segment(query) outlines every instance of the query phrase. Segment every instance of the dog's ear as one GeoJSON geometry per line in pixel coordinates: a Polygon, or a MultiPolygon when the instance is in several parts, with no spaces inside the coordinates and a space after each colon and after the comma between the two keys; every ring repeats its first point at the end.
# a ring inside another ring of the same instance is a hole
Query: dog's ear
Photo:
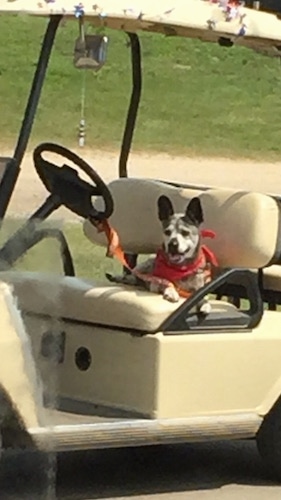
{"type": "Polygon", "coordinates": [[[200,200],[198,197],[194,197],[189,203],[186,209],[185,216],[187,219],[191,220],[194,224],[198,226],[202,223],[204,219],[203,216],[203,212],[200,200]]]}
{"type": "Polygon", "coordinates": [[[168,197],[164,195],[161,195],[158,200],[158,216],[161,222],[169,219],[174,213],[173,205],[168,197]]]}

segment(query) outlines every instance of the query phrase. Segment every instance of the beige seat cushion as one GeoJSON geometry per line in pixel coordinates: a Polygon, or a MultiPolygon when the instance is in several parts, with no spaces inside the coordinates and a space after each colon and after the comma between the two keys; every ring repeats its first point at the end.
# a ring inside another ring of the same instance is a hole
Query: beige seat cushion
{"type": "Polygon", "coordinates": [[[261,193],[239,191],[231,189],[210,189],[200,195],[204,216],[204,227],[215,231],[217,237],[213,240],[206,240],[207,244],[215,253],[221,267],[232,267],[261,268],[268,265],[272,260],[280,254],[280,209],[275,199],[261,193]]]}
{"type": "MultiPolygon", "coordinates": [[[[179,306],[183,301],[173,304],[163,300],[162,296],[122,286],[95,286],[90,282],[71,277],[58,277],[54,275],[40,273],[10,272],[1,272],[0,280],[12,284],[15,295],[18,299],[18,305],[20,309],[26,312],[65,318],[67,319],[113,327],[150,332],[156,331],[161,325],[179,306]]],[[[234,308],[233,305],[214,300],[213,307],[214,311],[227,311],[234,308]]]]}

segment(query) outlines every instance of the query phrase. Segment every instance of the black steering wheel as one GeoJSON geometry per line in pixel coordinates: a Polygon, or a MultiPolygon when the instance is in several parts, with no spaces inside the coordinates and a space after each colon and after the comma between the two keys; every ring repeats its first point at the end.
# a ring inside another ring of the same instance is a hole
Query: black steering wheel
{"type": "Polygon", "coordinates": [[[109,218],[113,211],[114,206],[112,196],[107,186],[101,178],[93,168],[75,153],[62,146],[52,143],[43,143],[36,147],[33,153],[34,164],[37,172],[46,189],[51,193],[51,197],[56,207],[63,205],[78,215],[86,219],[90,219],[98,221],[109,218]],[[49,152],[57,154],[70,161],[83,171],[92,180],[93,184],[90,184],[79,177],[78,172],[73,168],[65,164],[60,167],[44,159],[42,155],[49,152]],[[96,210],[92,202],[92,196],[101,196],[104,202],[104,211],[96,210]]]}

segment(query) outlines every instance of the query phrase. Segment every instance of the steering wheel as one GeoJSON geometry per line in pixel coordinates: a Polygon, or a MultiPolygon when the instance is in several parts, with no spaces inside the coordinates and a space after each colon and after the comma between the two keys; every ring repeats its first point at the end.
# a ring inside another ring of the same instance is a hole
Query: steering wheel
{"type": "Polygon", "coordinates": [[[62,146],[52,143],[43,143],[35,148],[33,155],[34,165],[39,177],[50,194],[56,208],[62,204],[78,215],[86,219],[91,219],[99,221],[110,217],[113,211],[114,206],[112,196],[107,186],[101,178],[93,168],[75,153],[62,146]],[[73,168],[65,164],[60,167],[44,159],[42,155],[49,152],[57,154],[70,161],[85,173],[91,180],[93,184],[87,182],[80,178],[77,171],[73,168]],[[101,196],[104,202],[104,210],[100,211],[95,208],[92,201],[92,196],[101,196]]]}

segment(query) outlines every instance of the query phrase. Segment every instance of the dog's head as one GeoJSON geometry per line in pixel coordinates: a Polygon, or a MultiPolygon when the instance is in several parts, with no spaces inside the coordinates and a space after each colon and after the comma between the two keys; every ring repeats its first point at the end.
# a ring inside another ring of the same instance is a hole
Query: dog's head
{"type": "Polygon", "coordinates": [[[158,215],[163,227],[164,239],[164,246],[165,252],[172,263],[181,264],[185,261],[194,259],[196,257],[200,242],[200,234],[199,227],[203,220],[203,213],[199,197],[194,197],[187,206],[185,213],[181,214],[175,214],[172,203],[167,196],[162,195],[158,200],[158,215]]]}

